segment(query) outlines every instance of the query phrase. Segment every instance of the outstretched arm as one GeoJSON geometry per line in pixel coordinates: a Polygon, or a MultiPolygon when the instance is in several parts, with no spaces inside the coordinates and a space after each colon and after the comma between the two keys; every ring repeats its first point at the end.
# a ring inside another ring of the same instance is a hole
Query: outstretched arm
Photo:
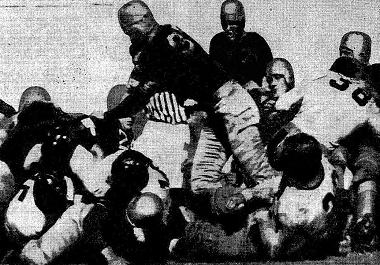
{"type": "Polygon", "coordinates": [[[139,111],[149,102],[149,98],[153,95],[155,91],[156,83],[148,81],[139,81],[143,79],[140,78],[138,68],[134,68],[131,74],[127,85],[128,89],[126,94],[124,98],[120,104],[114,108],[104,113],[104,118],[118,119],[127,117],[131,117],[139,111]]]}

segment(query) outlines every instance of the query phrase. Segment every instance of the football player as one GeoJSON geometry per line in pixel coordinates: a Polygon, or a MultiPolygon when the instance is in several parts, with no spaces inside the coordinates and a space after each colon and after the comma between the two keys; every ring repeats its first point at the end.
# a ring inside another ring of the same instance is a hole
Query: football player
{"type": "MultiPolygon", "coordinates": [[[[373,179],[377,177],[376,169],[379,165],[378,152],[374,148],[372,141],[366,143],[364,139],[370,138],[374,139],[374,132],[380,132],[380,125],[378,121],[379,113],[376,96],[372,93],[372,89],[365,80],[365,70],[370,57],[371,47],[371,39],[367,34],[359,32],[349,32],[343,36],[340,48],[341,57],[336,60],[325,76],[304,84],[287,93],[276,102],[276,109],[287,109],[296,101],[302,100],[300,111],[285,130],[292,133],[299,131],[307,133],[315,137],[322,145],[325,153],[332,158],[334,164],[349,168],[354,175],[352,184],[348,185],[357,198],[356,203],[353,207],[355,211],[354,231],[361,231],[359,236],[354,235],[356,242],[352,243],[355,250],[374,249],[376,239],[374,215],[374,203],[376,191],[376,185],[373,179]],[[347,143],[344,139],[352,134],[357,135],[356,130],[367,132],[359,142],[358,137],[348,145],[350,150],[345,150],[347,143]]],[[[340,170],[342,176],[344,170],[340,170]]],[[[351,181],[346,179],[342,177],[347,182],[351,181]]]]}

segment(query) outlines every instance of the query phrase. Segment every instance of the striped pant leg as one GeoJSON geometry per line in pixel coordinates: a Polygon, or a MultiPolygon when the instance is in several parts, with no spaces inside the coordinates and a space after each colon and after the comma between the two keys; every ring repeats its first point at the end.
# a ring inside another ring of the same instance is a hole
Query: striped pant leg
{"type": "Polygon", "coordinates": [[[192,170],[191,175],[191,188],[194,192],[198,192],[205,189],[216,188],[223,186],[220,181],[221,175],[221,171],[223,167],[227,160],[226,152],[220,141],[216,137],[213,129],[207,126],[204,126],[201,131],[199,140],[197,148],[194,157],[192,170]]]}

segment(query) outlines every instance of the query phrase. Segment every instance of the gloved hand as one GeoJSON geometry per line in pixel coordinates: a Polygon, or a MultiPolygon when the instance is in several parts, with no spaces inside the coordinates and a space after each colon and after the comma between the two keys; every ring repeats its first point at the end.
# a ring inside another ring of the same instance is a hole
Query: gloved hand
{"type": "Polygon", "coordinates": [[[230,204],[229,201],[234,195],[239,193],[238,189],[234,187],[230,186],[225,186],[216,189],[212,196],[211,202],[212,212],[214,214],[217,216],[222,216],[229,215],[237,211],[232,210],[227,207],[227,205],[229,205],[233,208],[234,208],[233,204],[233,199],[230,204]]]}

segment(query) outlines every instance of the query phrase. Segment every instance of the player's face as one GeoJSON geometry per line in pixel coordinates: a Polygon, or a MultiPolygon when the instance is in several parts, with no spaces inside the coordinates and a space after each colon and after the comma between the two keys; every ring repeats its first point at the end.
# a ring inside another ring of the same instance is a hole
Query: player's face
{"type": "Polygon", "coordinates": [[[272,108],[275,103],[277,102],[278,98],[290,90],[290,88],[286,77],[290,75],[289,71],[284,64],[280,61],[276,61],[267,68],[265,77],[268,88],[266,93],[263,93],[261,101],[264,102],[264,107],[268,108],[272,108]]]}
{"type": "Polygon", "coordinates": [[[230,40],[233,41],[239,39],[243,31],[242,24],[242,22],[238,21],[231,20],[227,20],[227,27],[224,29],[225,33],[230,40]]]}
{"type": "Polygon", "coordinates": [[[228,3],[222,8],[221,17],[222,27],[224,31],[228,38],[232,41],[234,41],[240,38],[244,31],[245,19],[244,11],[243,7],[239,5],[236,3],[228,3]]]}
{"type": "Polygon", "coordinates": [[[355,35],[352,35],[348,38],[346,43],[340,47],[340,56],[343,57],[347,57],[354,58],[361,62],[363,64],[367,64],[368,57],[365,51],[364,46],[364,40],[363,36],[354,34],[355,35]]]}
{"type": "Polygon", "coordinates": [[[284,94],[286,92],[288,88],[285,77],[283,74],[277,73],[273,73],[267,76],[267,80],[270,89],[275,98],[277,98],[284,94]]]}
{"type": "Polygon", "coordinates": [[[268,91],[262,95],[261,101],[264,102],[264,108],[266,108],[271,109],[277,101],[279,97],[287,91],[287,84],[285,78],[286,77],[282,74],[273,73],[268,75],[267,74],[266,78],[268,85],[268,91]]]}
{"type": "Polygon", "coordinates": [[[145,25],[144,26],[142,22],[136,22],[132,24],[125,24],[121,23],[121,27],[124,32],[124,33],[130,37],[132,43],[137,42],[142,39],[143,39],[144,35],[145,25]]]}
{"type": "Polygon", "coordinates": [[[273,96],[277,99],[279,97],[285,93],[289,90],[288,84],[286,80],[285,75],[288,74],[288,70],[285,67],[281,62],[277,62],[273,64],[271,68],[267,70],[267,74],[266,77],[268,84],[273,96]]]}

